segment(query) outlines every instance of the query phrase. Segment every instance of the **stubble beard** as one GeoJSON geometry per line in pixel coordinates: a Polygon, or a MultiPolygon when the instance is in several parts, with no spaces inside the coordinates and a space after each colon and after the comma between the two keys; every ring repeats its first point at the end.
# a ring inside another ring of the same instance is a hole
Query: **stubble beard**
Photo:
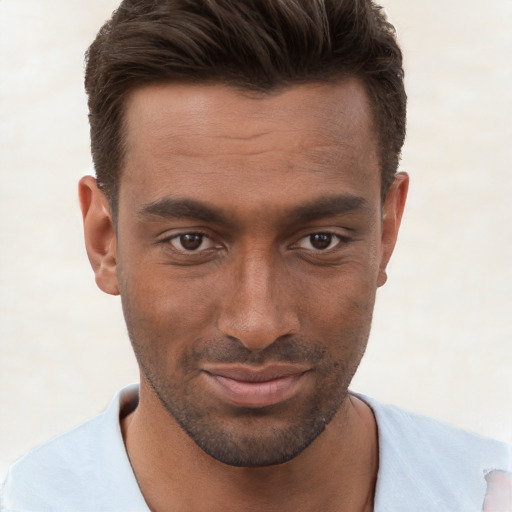
{"type": "Polygon", "coordinates": [[[340,408],[348,393],[348,387],[363,355],[369,331],[352,345],[360,348],[348,360],[340,361],[329,360],[327,351],[297,338],[287,338],[278,340],[261,352],[250,352],[237,341],[213,340],[198,342],[180,359],[179,367],[183,373],[173,379],[169,377],[169,370],[162,359],[152,358],[148,349],[152,344],[142,343],[128,330],[137,359],[143,374],[164,408],[189,437],[208,455],[225,464],[238,467],[259,467],[281,464],[289,461],[301,453],[323,432],[340,408]],[[281,404],[256,409],[248,408],[237,408],[236,413],[228,418],[222,418],[214,406],[205,402],[202,391],[196,385],[198,379],[189,378],[197,373],[197,361],[231,362],[259,364],[265,361],[282,362],[305,362],[314,366],[315,392],[289,409],[285,415],[278,415],[281,404]]]}

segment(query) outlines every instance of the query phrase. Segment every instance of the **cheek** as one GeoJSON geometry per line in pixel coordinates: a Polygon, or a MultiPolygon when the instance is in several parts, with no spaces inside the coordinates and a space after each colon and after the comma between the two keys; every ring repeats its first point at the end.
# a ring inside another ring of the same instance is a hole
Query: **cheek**
{"type": "Polygon", "coordinates": [[[338,373],[341,368],[343,374],[353,375],[365,350],[370,331],[375,297],[375,284],[376,276],[374,272],[369,272],[369,268],[364,265],[355,264],[348,268],[340,268],[328,279],[314,286],[308,286],[303,292],[308,299],[303,305],[302,322],[303,335],[323,347],[329,355],[326,361],[330,362],[326,371],[338,373]],[[316,290],[313,295],[311,288],[316,290]]]}
{"type": "Polygon", "coordinates": [[[131,272],[121,271],[119,281],[120,291],[125,319],[132,343],[147,348],[163,357],[167,353],[186,348],[189,340],[205,336],[209,327],[214,320],[214,304],[211,287],[205,282],[187,279],[181,279],[174,274],[169,267],[162,266],[149,268],[138,266],[136,270],[131,272]]]}
{"type": "Polygon", "coordinates": [[[348,328],[353,324],[357,325],[371,316],[373,308],[377,286],[378,268],[373,262],[366,261],[362,258],[354,258],[354,260],[347,262],[343,265],[332,269],[328,273],[324,270],[316,275],[303,275],[299,292],[302,298],[302,313],[309,317],[319,327],[323,325],[332,324],[344,325],[348,328]]]}

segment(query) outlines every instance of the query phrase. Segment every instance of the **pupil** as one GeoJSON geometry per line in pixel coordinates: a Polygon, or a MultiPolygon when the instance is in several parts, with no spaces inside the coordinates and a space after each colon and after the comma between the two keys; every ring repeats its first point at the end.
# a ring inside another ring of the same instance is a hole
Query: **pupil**
{"type": "Polygon", "coordinates": [[[186,234],[180,236],[180,242],[183,248],[187,250],[194,250],[200,247],[202,241],[203,235],[197,234],[186,234]]]}
{"type": "Polygon", "coordinates": [[[316,249],[324,249],[328,248],[332,241],[332,235],[323,233],[316,233],[318,234],[311,235],[310,239],[311,243],[312,246],[316,249]]]}

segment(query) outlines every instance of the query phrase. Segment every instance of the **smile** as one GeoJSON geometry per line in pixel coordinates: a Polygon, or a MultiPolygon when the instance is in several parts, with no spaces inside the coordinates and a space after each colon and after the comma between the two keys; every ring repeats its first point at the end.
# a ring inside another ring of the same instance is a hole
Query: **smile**
{"type": "Polygon", "coordinates": [[[236,406],[258,408],[277,404],[290,398],[297,393],[308,370],[296,367],[284,366],[271,366],[260,369],[256,369],[248,367],[230,367],[203,370],[215,393],[222,399],[236,406]]]}

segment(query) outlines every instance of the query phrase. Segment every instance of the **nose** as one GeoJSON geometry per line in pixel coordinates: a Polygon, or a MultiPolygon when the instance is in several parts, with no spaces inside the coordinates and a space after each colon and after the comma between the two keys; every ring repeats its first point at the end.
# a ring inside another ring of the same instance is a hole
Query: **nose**
{"type": "Polygon", "coordinates": [[[230,274],[228,290],[224,297],[219,315],[218,326],[221,332],[226,336],[238,339],[247,348],[254,351],[261,350],[270,345],[282,336],[297,334],[299,327],[299,317],[295,306],[296,294],[293,294],[291,281],[284,268],[276,264],[274,256],[260,253],[255,253],[241,257],[230,274]]]}

